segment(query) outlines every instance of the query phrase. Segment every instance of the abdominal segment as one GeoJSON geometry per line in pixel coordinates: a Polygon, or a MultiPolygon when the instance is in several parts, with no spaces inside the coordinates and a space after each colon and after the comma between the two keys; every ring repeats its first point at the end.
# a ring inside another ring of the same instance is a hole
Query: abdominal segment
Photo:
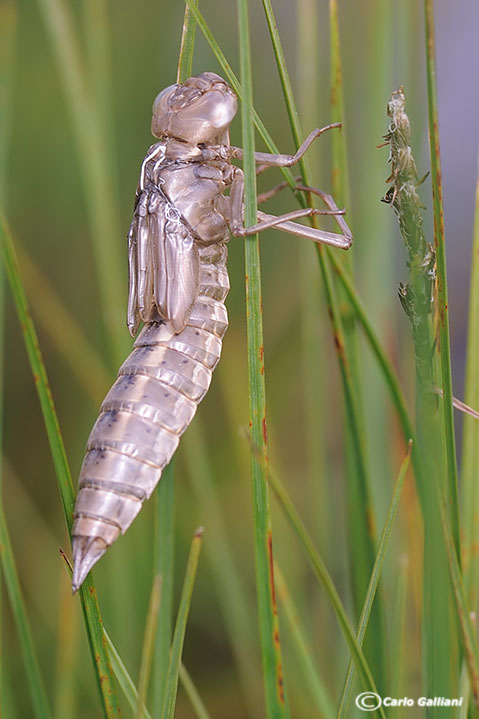
{"type": "Polygon", "coordinates": [[[220,357],[223,336],[228,326],[227,312],[224,303],[229,287],[226,265],[227,250],[224,245],[200,248],[201,287],[185,327],[176,335],[168,322],[146,324],[134,344],[134,349],[121,367],[117,378],[102,404],[99,416],[90,435],[81,471],[73,525],[74,591],[80,586],[90,569],[120,534],[125,532],[140,510],[144,500],[150,497],[161,476],[162,470],[170,461],[178,445],[181,436],[192,420],[198,404],[209,389],[212,373],[220,357]]]}

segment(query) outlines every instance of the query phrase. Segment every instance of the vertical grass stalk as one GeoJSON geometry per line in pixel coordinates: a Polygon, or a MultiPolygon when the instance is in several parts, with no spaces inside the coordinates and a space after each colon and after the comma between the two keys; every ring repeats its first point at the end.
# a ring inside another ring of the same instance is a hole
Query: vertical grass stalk
{"type": "Polygon", "coordinates": [[[442,193],[442,180],[439,137],[436,80],[434,18],[434,0],[424,0],[426,40],[426,59],[428,102],[428,113],[434,224],[434,242],[436,257],[436,281],[438,332],[438,349],[441,363],[444,404],[443,417],[443,430],[447,464],[447,489],[449,510],[451,514],[451,530],[459,560],[460,555],[459,506],[458,500],[457,471],[454,420],[450,340],[447,281],[445,239],[442,193]]]}
{"type": "MultiPolygon", "coordinates": [[[[345,400],[347,431],[348,463],[348,490],[350,494],[350,503],[355,509],[350,515],[351,535],[354,539],[353,575],[354,579],[354,597],[358,612],[363,603],[376,553],[375,542],[374,512],[371,501],[365,451],[363,424],[361,417],[360,398],[356,357],[355,338],[350,331],[344,332],[340,305],[337,299],[328,259],[323,247],[318,244],[317,249],[337,356],[339,362],[345,400]]],[[[301,140],[301,131],[298,120],[298,115],[279,35],[270,0],[263,0],[281,82],[294,138],[299,147],[301,140]]],[[[377,619],[374,623],[375,632],[371,635],[375,645],[371,649],[371,656],[380,682],[384,664],[383,640],[384,630],[383,614],[380,602],[377,603],[377,619]]],[[[304,162],[300,167],[304,185],[310,184],[304,162]]],[[[339,50],[339,39],[336,38],[335,50],[339,50]]],[[[339,67],[339,57],[334,62],[339,67]]],[[[338,182],[347,181],[338,177],[338,182]]]]}
{"type": "MultiPolygon", "coordinates": [[[[259,617],[267,717],[271,719],[290,715],[285,692],[274,581],[272,532],[268,489],[264,466],[268,462],[264,365],[264,359],[259,241],[257,235],[245,238],[245,271],[249,390],[250,404],[250,423],[252,444],[256,451],[252,451],[251,456],[255,535],[255,554],[259,617]],[[262,461],[258,460],[257,451],[262,461]]],[[[237,0],[240,47],[241,82],[243,91],[241,111],[244,158],[245,192],[245,226],[256,224],[256,196],[254,150],[254,136],[252,112],[253,101],[247,0],[237,0]]]]}
{"type": "MultiPolygon", "coordinates": [[[[411,441],[406,456],[402,463],[396,482],[378,547],[378,551],[370,579],[368,589],[358,625],[357,638],[358,645],[362,646],[370,619],[374,601],[383,567],[384,561],[398,509],[405,477],[409,467],[411,448],[411,441]]],[[[350,695],[352,690],[355,672],[352,660],[350,660],[337,715],[337,719],[348,717],[350,695]]]]}
{"type": "MultiPolygon", "coordinates": [[[[479,556],[476,549],[479,545],[479,517],[477,511],[479,500],[479,484],[477,480],[477,469],[479,465],[479,423],[469,415],[465,415],[463,428],[462,479],[462,505],[464,520],[464,567],[465,581],[470,607],[477,607],[479,600],[479,556]]],[[[479,376],[477,370],[479,366],[479,165],[476,186],[476,198],[471,269],[466,377],[465,386],[465,403],[474,408],[479,408],[479,376]]]]}
{"type": "MultiPolygon", "coordinates": [[[[363,498],[363,482],[355,457],[354,440],[351,436],[352,427],[348,422],[345,440],[347,473],[350,498],[348,503],[347,518],[349,529],[349,544],[351,552],[350,569],[353,586],[353,594],[357,615],[363,603],[369,575],[373,567],[375,548],[375,537],[369,530],[369,519],[375,516],[368,479],[366,486],[368,494],[363,498]],[[365,536],[366,554],[357,550],[356,537],[365,536]],[[357,507],[362,505],[362,511],[358,514],[357,507]]],[[[338,0],[329,0],[330,38],[330,122],[341,122],[341,131],[332,134],[332,158],[331,179],[333,195],[338,206],[347,208],[349,224],[351,224],[350,190],[348,173],[341,51],[338,0]]],[[[351,379],[355,395],[361,433],[359,438],[368,476],[370,471],[367,461],[365,432],[363,428],[366,424],[363,401],[363,379],[360,362],[357,327],[357,316],[341,283],[336,283],[344,333],[345,348],[351,372],[351,379]]],[[[364,647],[380,691],[386,688],[386,653],[384,607],[379,590],[374,607],[364,647]]],[[[354,276],[353,252],[334,257],[354,276]]],[[[375,418],[381,415],[377,405],[380,401],[378,392],[368,397],[368,410],[375,418]]],[[[328,251],[329,263],[334,252],[328,251]]]]}

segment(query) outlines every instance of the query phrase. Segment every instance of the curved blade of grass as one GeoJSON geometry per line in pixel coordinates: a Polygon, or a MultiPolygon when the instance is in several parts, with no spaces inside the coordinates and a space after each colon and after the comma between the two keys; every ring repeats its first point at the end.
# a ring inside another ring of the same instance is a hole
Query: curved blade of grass
{"type": "MultiPolygon", "coordinates": [[[[251,451],[251,472],[253,492],[256,581],[266,706],[267,717],[285,717],[290,715],[285,692],[274,581],[272,531],[268,488],[265,467],[268,461],[264,364],[259,236],[245,237],[245,277],[249,396],[252,445],[257,448],[262,461],[259,461],[255,452],[251,451]]],[[[237,0],[241,75],[243,94],[241,109],[244,159],[245,195],[244,202],[245,212],[244,219],[246,226],[255,224],[257,220],[257,210],[254,155],[254,136],[252,106],[252,83],[247,0],[237,0]]]]}
{"type": "Polygon", "coordinates": [[[453,402],[450,337],[447,288],[446,256],[442,193],[442,182],[439,139],[436,81],[434,22],[433,14],[434,10],[433,0],[424,0],[426,43],[426,62],[428,97],[428,112],[431,172],[433,195],[434,241],[436,256],[436,283],[439,338],[438,347],[440,356],[442,373],[442,387],[444,395],[443,430],[447,461],[448,492],[451,528],[458,558],[460,555],[459,512],[453,402]]]}
{"type": "Polygon", "coordinates": [[[285,614],[295,646],[297,655],[297,661],[310,692],[313,704],[322,717],[333,717],[335,709],[327,688],[323,683],[309,642],[292,598],[279,565],[275,562],[275,575],[280,602],[285,614]]]}
{"type": "Polygon", "coordinates": [[[195,531],[190,550],[175,628],[172,646],[163,706],[161,713],[162,719],[173,719],[176,701],[180,665],[189,611],[203,537],[203,528],[201,527],[195,531]]]}
{"type": "Polygon", "coordinates": [[[2,503],[0,501],[0,557],[6,589],[8,593],[11,608],[17,630],[26,671],[28,685],[32,700],[32,709],[34,716],[40,719],[46,719],[52,715],[37,658],[25,605],[10,540],[2,503]]]}
{"type": "MultiPolygon", "coordinates": [[[[71,528],[74,504],[74,491],[60,429],[36,332],[21,279],[12,239],[4,218],[0,217],[0,242],[3,259],[11,289],[40,403],[53,461],[68,530],[71,534],[71,528]]],[[[92,578],[90,574],[82,587],[80,594],[94,668],[99,688],[105,717],[118,716],[118,705],[108,655],[103,642],[103,633],[99,609],[92,578]]]]}
{"type": "Polygon", "coordinates": [[[118,223],[117,202],[113,186],[111,169],[112,163],[109,153],[109,139],[104,136],[105,128],[100,116],[104,106],[104,101],[98,107],[92,100],[93,94],[90,80],[87,76],[85,61],[82,55],[71,12],[65,0],[37,0],[48,31],[70,114],[92,231],[92,248],[95,261],[102,309],[106,330],[110,335],[111,356],[115,366],[124,358],[127,336],[124,330],[123,305],[123,291],[118,279],[123,276],[121,254],[121,246],[118,242],[121,232],[118,223]]]}
{"type": "MultiPolygon", "coordinates": [[[[364,689],[378,693],[370,668],[362,650],[357,641],[353,627],[350,622],[335,586],[329,573],[311,538],[279,478],[269,465],[268,470],[268,480],[284,512],[289,523],[297,537],[310,562],[316,576],[327,595],[344,637],[364,689]]],[[[380,707],[378,711],[380,716],[385,719],[384,709],[380,707]]]]}
{"type": "Polygon", "coordinates": [[[95,348],[91,344],[71,314],[66,308],[53,287],[30,254],[17,240],[16,245],[16,250],[29,294],[36,299],[34,309],[35,317],[40,326],[44,329],[53,345],[64,358],[77,380],[96,408],[111,383],[111,376],[95,348]],[[84,372],[86,366],[89,372],[84,372]]]}
{"type": "MultiPolygon", "coordinates": [[[[105,638],[111,660],[113,670],[116,678],[132,710],[135,711],[138,703],[138,693],[136,687],[120,657],[111,639],[105,630],[105,638]]],[[[181,664],[179,674],[180,680],[198,719],[211,719],[189,674],[183,664],[181,664]]],[[[147,708],[143,705],[143,719],[151,719],[151,716],[147,708]]],[[[154,716],[160,716],[158,713],[154,716]]]]}
{"type": "MultiPolygon", "coordinates": [[[[363,644],[380,578],[387,549],[396,517],[404,481],[409,465],[411,449],[411,441],[408,446],[407,454],[401,465],[394,489],[381,536],[378,546],[378,551],[372,572],[364,604],[359,621],[357,633],[357,640],[359,647],[363,644]]],[[[348,716],[350,696],[355,676],[355,671],[352,660],[350,660],[342,692],[336,719],[341,719],[348,716]]]]}
{"type": "Polygon", "coordinates": [[[180,663],[179,676],[184,690],[190,700],[195,713],[198,719],[211,719],[211,718],[186,668],[183,663],[180,663]]]}
{"type": "MultiPolygon", "coordinates": [[[[127,670],[110,637],[105,630],[104,635],[110,658],[112,667],[119,685],[123,692],[132,710],[136,712],[138,704],[138,693],[136,687],[127,670]]],[[[151,719],[151,716],[144,705],[142,715],[143,719],[151,719]]]]}
{"type": "Polygon", "coordinates": [[[74,491],[61,433],[37,336],[24,290],[12,238],[3,216],[0,220],[0,237],[3,259],[22,332],[43,415],[55,469],[60,488],[60,493],[67,524],[70,531],[74,505],[74,491]]]}
{"type": "Polygon", "coordinates": [[[156,631],[161,599],[162,579],[161,575],[157,575],[154,579],[151,592],[147,616],[139,674],[137,707],[135,715],[136,719],[141,719],[144,715],[143,708],[146,703],[150,675],[154,649],[156,631]]]}

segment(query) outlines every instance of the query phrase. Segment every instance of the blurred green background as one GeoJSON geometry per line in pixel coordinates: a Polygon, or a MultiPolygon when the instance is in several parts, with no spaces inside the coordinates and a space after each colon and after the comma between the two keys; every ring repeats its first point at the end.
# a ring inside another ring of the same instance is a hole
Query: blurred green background
{"type": "MultiPolygon", "coordinates": [[[[7,140],[4,192],[6,212],[19,248],[20,260],[75,482],[89,432],[101,401],[132,345],[124,322],[127,294],[126,238],[141,161],[150,142],[151,102],[159,90],[175,81],[184,7],[181,2],[112,2],[105,5],[109,47],[103,47],[107,64],[107,84],[97,89],[107,106],[106,150],[114,223],[107,227],[118,254],[111,261],[111,282],[117,289],[118,305],[103,312],[93,244],[103,241],[92,228],[64,81],[45,23],[45,2],[0,2],[2,24],[15,14],[13,76],[0,121],[7,140]],[[61,346],[72,346],[71,327],[83,334],[97,356],[98,366],[73,349],[79,367],[74,371],[61,346]]],[[[183,658],[212,717],[261,716],[261,669],[256,624],[249,448],[241,430],[248,425],[243,246],[240,240],[229,242],[231,291],[227,301],[230,325],[212,385],[175,457],[176,569],[179,593],[192,532],[200,524],[206,529],[183,658]],[[255,651],[249,657],[252,679],[239,672],[222,605],[210,549],[223,540],[217,523],[224,523],[242,586],[255,651]],[[214,507],[194,480],[203,454],[214,486],[214,507]]],[[[261,236],[268,428],[271,459],[318,545],[347,607],[351,604],[345,519],[344,432],[339,379],[314,250],[306,240],[271,231],[261,236]],[[303,351],[310,342],[318,359],[312,375],[303,351]]],[[[358,288],[384,344],[396,364],[408,397],[412,397],[413,363],[408,324],[397,301],[397,283],[406,276],[405,253],[390,209],[379,201],[386,189],[388,149],[376,149],[387,129],[386,102],[400,83],[405,86],[419,173],[428,170],[427,132],[422,13],[416,1],[365,0],[354,2],[339,3],[351,200],[347,216],[355,238],[354,259],[358,288]]],[[[69,711],[78,719],[101,715],[77,599],[70,598],[68,580],[57,547],[69,548],[46,435],[16,316],[8,299],[5,332],[4,500],[18,567],[45,681],[58,716],[66,716],[57,687],[61,666],[70,667],[76,682],[69,711]]],[[[479,126],[477,93],[471,92],[472,68],[477,66],[477,47],[467,39],[479,14],[472,0],[449,5],[445,0],[436,4],[440,114],[443,148],[451,313],[456,395],[461,397],[467,311],[467,280],[472,232],[475,164],[479,126]]],[[[93,570],[104,622],[134,680],[137,675],[152,573],[153,505],[150,501],[131,528],[93,570]]],[[[282,1],[274,4],[305,132],[330,122],[328,2],[282,1]],[[311,48],[305,41],[304,19],[314,27],[316,40],[311,48]]],[[[384,572],[383,592],[391,625],[398,600],[405,606],[404,641],[410,661],[400,689],[412,696],[419,691],[420,600],[418,587],[421,528],[415,491],[409,477],[384,572]]],[[[337,701],[347,664],[346,649],[330,609],[273,502],[275,552],[293,594],[330,695],[337,701]]],[[[365,429],[377,525],[381,527],[404,448],[383,382],[364,345],[360,346],[365,429]]],[[[283,153],[294,150],[269,37],[259,1],[250,3],[255,107],[283,153]]],[[[12,716],[22,718],[32,715],[8,601],[2,601],[3,685],[12,698],[12,716]]],[[[234,69],[239,68],[235,4],[202,0],[201,10],[234,69]]],[[[314,716],[288,632],[282,623],[285,670],[294,717],[314,716]]],[[[83,58],[89,58],[89,44],[103,17],[93,2],[68,3],[83,58]]],[[[329,192],[331,140],[327,134],[308,153],[315,183],[329,192]]],[[[221,71],[198,30],[193,71],[221,71]]],[[[297,207],[287,190],[272,201],[268,210],[277,214],[297,207]]],[[[92,81],[104,82],[101,55],[90,60],[92,81]]],[[[190,705],[180,689],[177,717],[192,717],[190,705]]],[[[274,169],[261,178],[261,191],[281,181],[274,169]]],[[[232,123],[232,144],[241,145],[239,117],[232,123]]],[[[428,181],[420,191],[426,207],[432,207],[428,181]]],[[[431,242],[431,212],[424,213],[431,242]]]]}

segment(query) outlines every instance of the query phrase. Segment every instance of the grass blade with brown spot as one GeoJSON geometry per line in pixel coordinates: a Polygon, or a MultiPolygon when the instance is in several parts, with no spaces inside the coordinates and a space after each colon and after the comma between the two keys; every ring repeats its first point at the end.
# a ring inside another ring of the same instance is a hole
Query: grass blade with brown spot
{"type": "MultiPolygon", "coordinates": [[[[253,495],[256,580],[266,706],[266,714],[270,719],[290,716],[285,692],[274,581],[272,529],[269,500],[269,492],[265,470],[268,461],[264,364],[260,261],[258,236],[245,237],[245,274],[249,401],[250,399],[250,423],[252,444],[258,452],[251,452],[251,471],[253,495]]],[[[244,158],[245,196],[244,201],[245,209],[244,220],[247,227],[257,222],[257,209],[254,154],[253,101],[247,0],[237,0],[240,52],[241,81],[243,90],[241,110],[244,158]]]]}

